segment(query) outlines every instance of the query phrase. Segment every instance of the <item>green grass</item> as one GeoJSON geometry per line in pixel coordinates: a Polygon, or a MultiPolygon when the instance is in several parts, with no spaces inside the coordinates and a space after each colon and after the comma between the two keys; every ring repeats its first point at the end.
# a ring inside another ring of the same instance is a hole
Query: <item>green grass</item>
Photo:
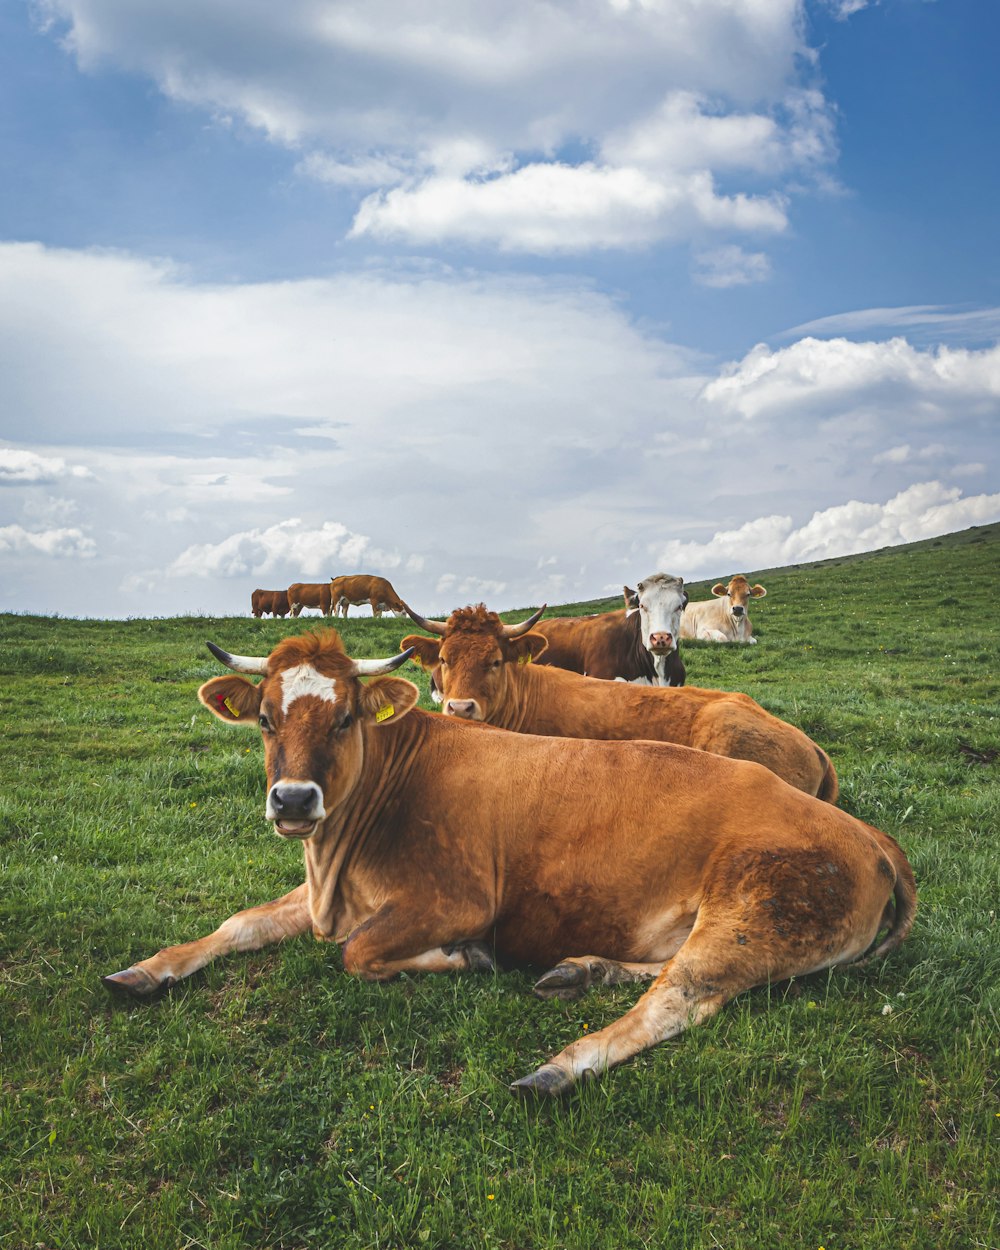
{"type": "MultiPolygon", "coordinates": [[[[997,1247],[998,921],[998,629],[986,598],[999,564],[1000,525],[868,555],[779,570],[744,570],[769,590],[751,611],[758,647],[684,646],[689,683],[746,691],[828,748],[840,772],[843,806],[900,838],[916,871],[922,907],[911,939],[885,961],[746,993],[710,1023],[651,1051],[559,1104],[523,1105],[506,1086],[578,1035],[616,1019],[637,997],[637,987],[600,991],[573,1005],[534,1000],[528,973],[460,978],[413,977],[375,986],[342,975],[337,949],[306,940],[218,962],[154,1003],[122,1007],[107,996],[98,978],[164,946],[202,935],[238,908],[275,897],[301,880],[301,855],[265,827],[260,741],[217,725],[195,701],[197,684],[220,670],[203,645],[207,637],[238,653],[265,653],[278,637],[316,624],[243,618],[99,621],[0,615],[0,698],[5,738],[0,813],[0,1250],[365,1247],[653,1248],[962,1249],[997,1247]]],[[[412,625],[351,619],[341,629],[353,655],[391,654],[412,625]]],[[[567,613],[619,606],[610,601],[556,608],[567,613]]]]}

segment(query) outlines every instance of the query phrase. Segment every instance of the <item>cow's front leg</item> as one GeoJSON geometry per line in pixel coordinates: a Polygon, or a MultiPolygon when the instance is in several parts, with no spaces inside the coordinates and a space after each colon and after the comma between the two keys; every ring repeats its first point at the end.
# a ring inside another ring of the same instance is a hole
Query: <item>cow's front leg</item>
{"type": "Polygon", "coordinates": [[[343,965],[346,972],[372,980],[388,979],[402,972],[445,972],[493,971],[495,966],[491,950],[483,941],[456,938],[454,920],[448,922],[426,913],[419,916],[402,914],[394,907],[387,906],[353,931],[343,946],[343,965]]]}
{"type": "Polygon", "coordinates": [[[122,971],[103,977],[102,981],[111,991],[139,996],[148,996],[188,976],[219,956],[234,951],[254,950],[308,932],[311,922],[307,882],[277,900],[239,912],[229,918],[214,932],[203,938],[161,950],[155,955],[122,971]]]}

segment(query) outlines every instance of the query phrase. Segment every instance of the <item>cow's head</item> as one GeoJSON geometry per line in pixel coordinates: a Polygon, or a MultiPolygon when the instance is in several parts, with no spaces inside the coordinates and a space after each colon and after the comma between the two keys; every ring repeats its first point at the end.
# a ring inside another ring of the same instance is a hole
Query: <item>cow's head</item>
{"type": "Polygon", "coordinates": [[[728,585],[718,583],[712,587],[712,594],[718,597],[728,597],[730,613],[737,622],[746,617],[749,599],[764,597],[767,593],[765,588],[759,584],[750,586],[746,577],[742,575],[736,575],[730,579],[728,585]]]}
{"type": "Polygon", "coordinates": [[[640,615],[640,628],[643,645],[654,655],[667,655],[676,650],[680,631],[681,615],[688,602],[688,596],[683,587],[683,579],[662,573],[655,573],[639,582],[635,591],[625,585],[624,590],[625,603],[629,612],[638,611],[640,615]]]}
{"type": "Polygon", "coordinates": [[[305,839],[311,837],[355,788],[363,767],[365,734],[386,725],[392,725],[413,708],[420,694],[416,685],[402,678],[385,676],[408,659],[408,652],[383,660],[353,660],[347,656],[337,632],[329,630],[285,639],[268,657],[256,658],[231,655],[209,642],[209,648],[223,664],[239,673],[259,674],[264,678],[257,685],[241,676],[222,675],[206,682],[198,691],[199,700],[217,717],[229,725],[259,727],[263,738],[268,787],[265,815],[282,837],[305,839]],[[365,684],[362,675],[378,678],[365,684]]]}
{"type": "Polygon", "coordinates": [[[431,673],[432,688],[436,686],[444,714],[480,721],[491,721],[504,701],[511,679],[511,669],[537,658],[547,648],[547,640],[539,634],[529,632],[544,610],[544,606],[519,625],[505,625],[498,616],[481,605],[455,610],[446,622],[428,621],[407,608],[411,617],[424,628],[438,634],[437,639],[410,635],[400,645],[412,650],[414,660],[431,673]]]}

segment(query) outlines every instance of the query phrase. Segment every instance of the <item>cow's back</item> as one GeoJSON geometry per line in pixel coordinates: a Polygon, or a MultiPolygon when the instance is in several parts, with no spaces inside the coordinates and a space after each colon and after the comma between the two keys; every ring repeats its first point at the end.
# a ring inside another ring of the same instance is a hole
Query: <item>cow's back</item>
{"type": "Polygon", "coordinates": [[[629,680],[652,673],[652,662],[648,666],[648,673],[637,666],[634,647],[629,646],[625,608],[589,617],[552,618],[538,622],[532,629],[545,637],[548,645],[536,662],[554,666],[605,680],[623,677],[629,680]]]}
{"type": "Polygon", "coordinates": [[[681,639],[697,639],[699,631],[702,627],[718,630],[729,635],[733,634],[727,602],[721,599],[691,602],[686,607],[682,616],[681,639]]]}

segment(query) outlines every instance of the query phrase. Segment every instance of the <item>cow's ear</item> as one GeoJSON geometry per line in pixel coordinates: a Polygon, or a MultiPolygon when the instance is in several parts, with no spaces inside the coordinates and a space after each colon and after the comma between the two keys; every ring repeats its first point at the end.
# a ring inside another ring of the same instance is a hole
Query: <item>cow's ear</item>
{"type": "Polygon", "coordinates": [[[683,611],[688,605],[689,601],[689,597],[688,593],[684,590],[682,597],[682,602],[681,607],[683,611]]]}
{"type": "Polygon", "coordinates": [[[726,585],[725,585],[720,582],[715,584],[711,589],[711,593],[715,596],[725,596],[728,592],[726,585]]]}
{"type": "Polygon", "coordinates": [[[548,647],[547,639],[543,635],[533,632],[529,632],[518,638],[509,640],[509,645],[517,664],[526,664],[539,657],[548,647]]]}
{"type": "Polygon", "coordinates": [[[756,584],[751,588],[750,593],[751,597],[757,598],[766,596],[767,592],[765,588],[760,584],[756,584]]]}
{"type": "Polygon", "coordinates": [[[394,723],[411,710],[417,702],[420,692],[415,684],[405,679],[392,676],[385,676],[371,681],[361,688],[359,699],[359,713],[361,717],[372,721],[377,725],[394,723]]]}
{"type": "Polygon", "coordinates": [[[635,609],[639,607],[639,600],[637,592],[627,586],[623,586],[625,607],[628,609],[635,609]]]}
{"type": "Polygon", "coordinates": [[[219,719],[229,724],[253,727],[257,727],[261,698],[260,687],[243,677],[234,674],[218,676],[203,684],[198,691],[199,700],[219,719]]]}
{"type": "Polygon", "coordinates": [[[438,664],[441,643],[439,639],[430,638],[420,635],[409,635],[403,639],[400,645],[400,650],[414,649],[410,659],[426,671],[432,671],[438,664]]]}

